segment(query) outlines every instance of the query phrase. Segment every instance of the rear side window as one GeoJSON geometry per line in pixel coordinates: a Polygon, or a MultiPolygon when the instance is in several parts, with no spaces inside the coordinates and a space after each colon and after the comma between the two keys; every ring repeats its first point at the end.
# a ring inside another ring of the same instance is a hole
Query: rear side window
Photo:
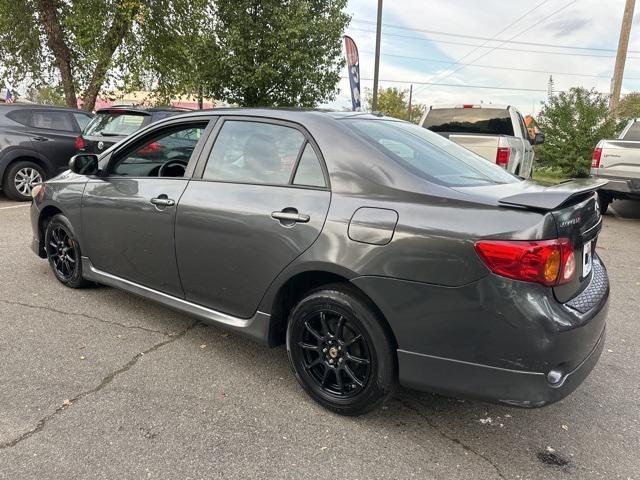
{"type": "Polygon", "coordinates": [[[293,182],[295,185],[321,187],[326,187],[326,184],[322,168],[319,160],[312,146],[308,142],[305,147],[297,168],[293,182]]]}
{"type": "Polygon", "coordinates": [[[7,116],[13,120],[24,125],[34,128],[72,132],[75,130],[70,114],[63,111],[34,110],[11,111],[7,116]]]}
{"type": "Polygon", "coordinates": [[[394,160],[409,171],[430,181],[448,186],[468,186],[518,182],[517,178],[496,165],[439,135],[418,126],[406,122],[375,120],[352,119],[343,121],[349,125],[360,135],[388,157],[394,160]]]}
{"type": "Polygon", "coordinates": [[[239,121],[225,121],[217,137],[209,158],[203,175],[204,179],[229,182],[260,184],[285,185],[289,184],[292,172],[302,147],[306,140],[303,134],[295,128],[261,122],[239,121]]]}
{"type": "Polygon", "coordinates": [[[142,127],[148,115],[141,113],[140,114],[127,112],[115,112],[111,111],[102,113],[98,112],[87,126],[83,133],[85,136],[126,136],[133,133],[142,127]]]}
{"type": "Polygon", "coordinates": [[[622,139],[623,140],[636,141],[640,141],[640,122],[634,122],[631,126],[627,131],[622,139]]]}
{"type": "Polygon", "coordinates": [[[435,132],[480,134],[503,135],[513,136],[514,132],[510,115],[508,109],[484,108],[439,108],[429,110],[424,122],[423,127],[435,132]]]}
{"type": "Polygon", "coordinates": [[[79,113],[73,113],[73,115],[78,125],[80,130],[83,131],[90,122],[91,121],[93,117],[87,114],[79,113]]]}

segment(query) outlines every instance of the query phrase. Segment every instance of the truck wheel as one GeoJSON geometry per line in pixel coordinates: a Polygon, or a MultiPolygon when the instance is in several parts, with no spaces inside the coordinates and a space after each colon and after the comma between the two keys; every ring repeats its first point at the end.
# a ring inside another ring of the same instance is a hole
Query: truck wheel
{"type": "Polygon", "coordinates": [[[611,194],[602,191],[598,191],[598,201],[601,214],[603,215],[607,212],[609,205],[613,200],[611,194]]]}
{"type": "Polygon", "coordinates": [[[46,178],[45,173],[41,166],[31,161],[17,161],[9,166],[5,174],[2,186],[6,196],[12,200],[23,201],[30,201],[32,188],[37,184],[43,182],[46,178]]]}

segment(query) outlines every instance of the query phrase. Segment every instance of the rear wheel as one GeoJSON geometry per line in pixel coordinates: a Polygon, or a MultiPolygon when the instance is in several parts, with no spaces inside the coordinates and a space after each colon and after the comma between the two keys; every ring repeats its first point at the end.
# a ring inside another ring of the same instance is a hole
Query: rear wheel
{"type": "Polygon", "coordinates": [[[31,200],[31,192],[33,187],[45,180],[45,173],[41,166],[31,161],[19,161],[10,165],[5,174],[3,184],[3,189],[7,197],[14,200],[23,201],[27,201],[31,200]]]}
{"type": "Polygon", "coordinates": [[[84,287],[89,283],[82,276],[81,254],[80,247],[76,239],[69,221],[64,215],[58,214],[53,217],[46,227],[44,239],[45,243],[45,249],[50,266],[56,278],[65,285],[72,288],[80,288],[84,287]]]}
{"type": "Polygon", "coordinates": [[[310,396],[324,407],[337,413],[347,415],[360,415],[379,407],[391,394],[396,384],[396,362],[391,340],[382,325],[382,320],[369,302],[356,292],[339,285],[326,287],[311,293],[298,303],[290,315],[287,332],[287,350],[291,366],[299,383],[310,396]]]}
{"type": "Polygon", "coordinates": [[[601,214],[604,215],[607,211],[610,204],[613,200],[612,195],[603,191],[599,191],[598,194],[598,201],[601,214]]]}

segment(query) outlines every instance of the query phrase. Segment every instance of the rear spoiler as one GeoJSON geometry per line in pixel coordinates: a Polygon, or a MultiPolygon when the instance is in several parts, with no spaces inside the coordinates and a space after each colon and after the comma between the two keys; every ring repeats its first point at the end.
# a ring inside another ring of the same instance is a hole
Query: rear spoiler
{"type": "Polygon", "coordinates": [[[532,188],[530,192],[520,193],[502,198],[499,201],[500,205],[521,207],[547,211],[556,209],[566,203],[573,197],[577,196],[600,189],[609,182],[606,180],[589,178],[571,180],[542,189],[538,184],[531,184],[537,188],[532,188]]]}

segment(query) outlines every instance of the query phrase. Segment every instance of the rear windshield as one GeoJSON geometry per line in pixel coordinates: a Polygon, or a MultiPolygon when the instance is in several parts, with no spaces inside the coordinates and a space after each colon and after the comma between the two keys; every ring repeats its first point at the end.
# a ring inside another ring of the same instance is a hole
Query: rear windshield
{"type": "Polygon", "coordinates": [[[640,122],[634,122],[631,126],[627,131],[622,139],[623,140],[636,141],[640,141],[640,122]]]}
{"type": "Polygon", "coordinates": [[[429,110],[425,118],[423,126],[428,129],[437,132],[480,134],[503,135],[513,136],[514,134],[511,118],[508,109],[484,108],[438,108],[429,110]]]}
{"type": "Polygon", "coordinates": [[[141,128],[145,120],[148,115],[142,113],[138,114],[129,112],[103,112],[105,113],[98,112],[84,130],[83,135],[88,136],[126,136],[136,131],[141,128]]]}
{"type": "Polygon", "coordinates": [[[418,126],[404,122],[384,120],[344,119],[344,121],[382,152],[412,172],[430,181],[448,186],[470,186],[491,184],[512,183],[519,181],[516,177],[472,152],[438,135],[418,126]]]}

